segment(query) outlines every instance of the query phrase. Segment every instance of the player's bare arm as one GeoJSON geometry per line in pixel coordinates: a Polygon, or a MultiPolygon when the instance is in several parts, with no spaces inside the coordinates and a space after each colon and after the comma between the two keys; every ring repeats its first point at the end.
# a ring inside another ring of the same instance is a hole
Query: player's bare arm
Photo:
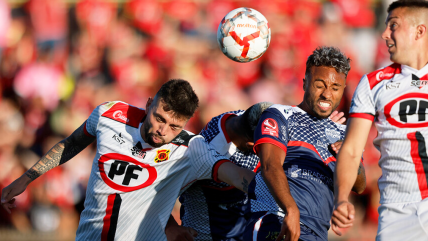
{"type": "Polygon", "coordinates": [[[261,172],[265,182],[277,203],[286,213],[281,229],[281,231],[278,236],[277,241],[282,240],[285,234],[285,241],[297,241],[300,236],[300,212],[295,201],[291,195],[287,178],[282,167],[284,162],[286,153],[280,148],[272,144],[267,143],[263,143],[258,146],[258,153],[261,163],[261,172]]]}
{"type": "Polygon", "coordinates": [[[1,201],[2,206],[10,213],[10,208],[14,208],[14,197],[22,193],[31,182],[48,171],[66,162],[72,158],[94,141],[96,137],[90,137],[84,134],[84,123],[79,128],[74,131],[70,136],[58,143],[53,147],[32,167],[20,177],[2,190],[1,201]]]}
{"type": "Polygon", "coordinates": [[[370,120],[359,118],[350,118],[348,122],[347,129],[344,142],[338,155],[336,165],[336,170],[334,174],[334,178],[335,198],[334,203],[335,205],[332,217],[332,229],[336,234],[341,235],[341,233],[337,228],[344,228],[352,226],[355,213],[354,207],[348,200],[349,194],[357,179],[358,171],[363,151],[372,123],[370,120]]]}
{"type": "MultiPolygon", "coordinates": [[[[366,186],[366,178],[364,165],[361,162],[358,168],[357,178],[353,187],[352,186],[352,191],[356,192],[356,193],[360,194],[365,190],[366,186]]],[[[343,142],[344,141],[340,140],[332,144],[331,145],[332,150],[336,153],[336,156],[338,154],[343,142]]]]}
{"type": "Polygon", "coordinates": [[[240,190],[245,192],[248,193],[248,188],[249,184],[254,177],[255,173],[248,169],[242,168],[238,166],[231,162],[226,162],[222,164],[221,165],[218,170],[218,179],[230,185],[235,187],[240,190]]]}
{"type": "Polygon", "coordinates": [[[360,162],[358,169],[357,176],[356,180],[353,187],[352,186],[352,191],[357,192],[355,193],[360,194],[365,190],[366,186],[366,178],[364,165],[360,162]]]}

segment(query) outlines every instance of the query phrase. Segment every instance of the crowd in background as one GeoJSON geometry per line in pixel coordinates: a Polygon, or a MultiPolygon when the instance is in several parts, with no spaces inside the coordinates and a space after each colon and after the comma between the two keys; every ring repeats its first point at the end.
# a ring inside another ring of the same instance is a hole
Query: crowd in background
{"type": "MultiPolygon", "coordinates": [[[[0,131],[0,190],[21,175],[57,142],[69,135],[83,123],[97,105],[110,100],[121,100],[142,108],[164,82],[173,78],[181,78],[190,81],[200,99],[200,108],[185,128],[197,134],[212,117],[229,110],[245,109],[256,102],[269,101],[280,104],[297,105],[303,98],[303,81],[306,59],[317,46],[326,45],[338,47],[352,59],[345,94],[339,109],[348,115],[350,100],[358,82],[364,74],[390,63],[385,43],[379,36],[384,27],[386,8],[391,1],[371,0],[269,0],[143,0],[121,1],[86,0],[78,1],[46,0],[31,0],[23,2],[0,0],[0,131]],[[239,7],[252,7],[267,17],[272,33],[271,43],[266,53],[258,60],[248,63],[236,63],[224,56],[218,46],[216,36],[218,25],[227,12],[239,7]]],[[[56,240],[73,239],[76,231],[96,146],[91,146],[67,163],[50,171],[32,183],[27,190],[16,199],[17,207],[10,215],[0,208],[0,241],[23,235],[36,239],[46,234],[54,234],[56,240]]],[[[367,189],[362,195],[353,196],[357,211],[355,226],[342,237],[329,235],[330,240],[374,240],[377,227],[377,208],[379,204],[377,181],[381,174],[378,164],[379,152],[371,145],[376,132],[373,127],[364,152],[364,158],[367,180],[367,189]]]]}

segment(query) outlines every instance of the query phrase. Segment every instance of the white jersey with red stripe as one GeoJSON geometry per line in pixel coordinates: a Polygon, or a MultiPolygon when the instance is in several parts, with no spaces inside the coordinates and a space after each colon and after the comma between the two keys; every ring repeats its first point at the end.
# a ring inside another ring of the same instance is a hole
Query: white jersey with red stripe
{"type": "Polygon", "coordinates": [[[218,166],[222,163],[225,158],[209,148],[202,136],[183,131],[170,143],[157,148],[152,147],[143,140],[140,133],[140,129],[145,116],[144,110],[122,102],[115,101],[102,104],[95,109],[85,123],[85,134],[97,137],[97,152],[92,165],[92,170],[88,184],[84,209],[81,216],[76,240],[166,240],[164,229],[169,218],[177,197],[193,182],[200,179],[209,179],[216,176],[218,166]]]}
{"type": "Polygon", "coordinates": [[[428,179],[428,164],[426,139],[428,138],[428,117],[427,113],[428,103],[428,64],[418,71],[408,66],[397,64],[393,64],[363,76],[353,96],[350,112],[350,118],[365,118],[374,121],[379,135],[374,139],[374,144],[381,152],[379,163],[382,170],[382,175],[378,182],[382,204],[391,203],[414,202],[419,201],[428,197],[427,183],[428,179]]]}

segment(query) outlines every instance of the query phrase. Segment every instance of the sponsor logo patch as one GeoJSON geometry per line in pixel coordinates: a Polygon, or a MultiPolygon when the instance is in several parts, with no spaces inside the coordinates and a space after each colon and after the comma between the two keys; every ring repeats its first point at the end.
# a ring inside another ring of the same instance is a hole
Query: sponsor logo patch
{"type": "Polygon", "coordinates": [[[131,151],[132,155],[140,158],[144,158],[146,155],[146,151],[151,150],[151,148],[143,149],[142,148],[141,142],[138,142],[136,145],[131,148],[131,151]]]}
{"type": "Polygon", "coordinates": [[[146,187],[150,185],[156,180],[157,176],[157,172],[155,168],[147,164],[142,163],[133,158],[132,157],[116,153],[109,153],[102,155],[98,161],[98,165],[100,174],[104,182],[110,187],[116,190],[125,192],[129,192],[137,190],[146,187]]]}
{"type": "Polygon", "coordinates": [[[160,149],[162,150],[157,150],[157,152],[156,156],[154,160],[156,163],[160,163],[161,162],[166,161],[170,158],[169,157],[170,150],[164,149],[160,149]]]}
{"type": "Polygon", "coordinates": [[[124,144],[125,143],[124,139],[121,134],[120,132],[119,135],[115,134],[114,134],[112,138],[117,142],[120,144],[124,144]]]}
{"type": "Polygon", "coordinates": [[[331,143],[333,143],[339,140],[340,140],[341,137],[340,132],[332,129],[326,128],[325,131],[325,133],[328,139],[331,143]]]}
{"type": "Polygon", "coordinates": [[[274,136],[278,138],[278,126],[277,122],[273,119],[272,118],[268,118],[264,120],[262,124],[262,135],[269,135],[274,136]]]}

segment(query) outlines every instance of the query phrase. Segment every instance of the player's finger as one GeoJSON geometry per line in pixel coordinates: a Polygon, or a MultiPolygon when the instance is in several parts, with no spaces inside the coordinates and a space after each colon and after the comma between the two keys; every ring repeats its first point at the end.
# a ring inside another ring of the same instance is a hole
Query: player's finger
{"type": "Polygon", "coordinates": [[[353,205],[347,205],[348,207],[348,218],[351,220],[353,220],[355,216],[355,210],[353,205]]]}
{"type": "Polygon", "coordinates": [[[337,218],[335,217],[333,217],[331,218],[332,222],[333,223],[340,228],[348,228],[353,226],[353,222],[352,221],[348,222],[343,222],[337,218]]]}
{"type": "Polygon", "coordinates": [[[338,113],[338,111],[334,110],[336,111],[334,111],[331,113],[329,118],[334,122],[335,122],[340,118],[337,117],[338,113]]]}
{"type": "Polygon", "coordinates": [[[5,187],[2,191],[1,198],[1,204],[7,203],[9,201],[8,198],[8,194],[9,194],[11,190],[6,188],[5,187]]]}
{"type": "Polygon", "coordinates": [[[341,224],[346,225],[353,222],[353,220],[349,219],[347,214],[340,213],[339,211],[335,210],[333,211],[332,220],[334,219],[334,220],[336,224],[340,223],[341,224]]]}
{"type": "Polygon", "coordinates": [[[339,229],[339,227],[334,224],[331,225],[333,231],[336,235],[341,236],[342,234],[342,233],[339,229]]]}
{"type": "Polygon", "coordinates": [[[336,123],[340,124],[344,124],[346,120],[346,117],[343,117],[339,119],[336,123]]]}

